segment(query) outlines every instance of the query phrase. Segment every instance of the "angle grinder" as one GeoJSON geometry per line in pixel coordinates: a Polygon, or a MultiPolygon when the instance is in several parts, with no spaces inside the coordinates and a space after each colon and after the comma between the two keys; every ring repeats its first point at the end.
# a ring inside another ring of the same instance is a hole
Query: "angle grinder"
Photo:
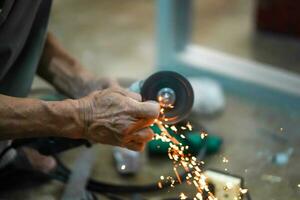
{"type": "Polygon", "coordinates": [[[187,79],[183,76],[175,72],[171,71],[161,71],[152,75],[143,82],[142,83],[141,91],[140,91],[143,101],[148,101],[150,100],[159,102],[160,106],[165,110],[160,116],[160,120],[167,124],[174,124],[179,122],[186,118],[191,111],[193,106],[194,98],[194,94],[193,89],[191,85],[187,79]]]}
{"type": "MultiPolygon", "coordinates": [[[[158,119],[165,124],[174,124],[179,122],[183,120],[188,116],[192,109],[194,100],[194,93],[191,85],[187,79],[183,76],[175,72],[171,71],[161,71],[153,74],[145,80],[136,82],[131,85],[129,89],[130,90],[137,93],[140,93],[142,97],[142,101],[157,101],[165,112],[161,112],[158,119]]],[[[141,157],[139,152],[132,151],[124,148],[118,147],[114,147],[114,159],[115,157],[117,171],[121,174],[134,174],[138,172],[142,166],[141,157]]]]}

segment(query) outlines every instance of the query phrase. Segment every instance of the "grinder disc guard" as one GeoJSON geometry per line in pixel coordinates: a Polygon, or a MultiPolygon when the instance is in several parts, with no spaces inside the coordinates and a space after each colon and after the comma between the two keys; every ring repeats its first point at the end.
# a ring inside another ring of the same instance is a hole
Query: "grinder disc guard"
{"type": "MultiPolygon", "coordinates": [[[[182,120],[187,117],[190,112],[192,108],[194,99],[194,95],[193,90],[191,85],[187,79],[181,75],[175,72],[169,71],[161,71],[152,75],[147,79],[145,81],[143,85],[141,90],[142,100],[147,101],[151,100],[160,102],[161,105],[164,110],[164,115],[167,121],[161,120],[167,124],[174,124],[182,120]],[[172,96],[172,106],[164,106],[158,96],[165,91],[169,91],[172,96]]],[[[159,117],[162,118],[163,116],[159,117]]]]}

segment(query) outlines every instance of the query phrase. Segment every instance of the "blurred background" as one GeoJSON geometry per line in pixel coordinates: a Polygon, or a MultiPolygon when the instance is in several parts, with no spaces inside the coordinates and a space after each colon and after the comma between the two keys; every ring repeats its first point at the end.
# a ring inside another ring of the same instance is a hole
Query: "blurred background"
{"type": "MultiPolygon", "coordinates": [[[[190,120],[205,126],[209,133],[215,134],[223,139],[223,145],[220,152],[205,159],[208,166],[222,171],[226,168],[229,172],[243,177],[253,199],[284,199],[295,200],[300,198],[300,149],[300,117],[299,108],[300,101],[290,100],[281,94],[275,99],[284,99],[274,104],[268,99],[264,101],[253,96],[242,95],[225,89],[226,104],[221,114],[208,118],[201,116],[190,120]],[[288,161],[281,164],[274,162],[274,158],[282,153],[288,161]],[[225,155],[230,161],[225,165],[221,160],[225,155]]],[[[66,0],[60,1],[56,0],[53,4],[49,28],[66,48],[81,61],[84,66],[98,76],[106,76],[131,80],[137,80],[144,79],[157,70],[157,1],[149,0],[66,0]]],[[[237,57],[271,65],[275,69],[283,69],[299,77],[300,69],[300,5],[298,1],[258,0],[194,0],[192,6],[192,20],[191,43],[233,55],[237,57]]],[[[164,160],[147,158],[147,164],[137,176],[129,178],[123,178],[119,176],[114,167],[112,158],[111,147],[101,145],[97,148],[99,159],[93,169],[93,176],[100,180],[110,180],[114,182],[130,184],[146,183],[150,181],[157,181],[160,175],[171,171],[168,160],[164,160]]],[[[12,192],[17,199],[59,199],[64,190],[63,185],[54,181],[49,184],[39,185],[35,189],[29,188],[12,192]]],[[[189,187],[181,186],[175,189],[145,195],[154,199],[176,195],[181,191],[190,191],[189,187]]],[[[79,150],[74,150],[61,156],[70,167],[79,150]]],[[[49,87],[46,83],[36,77],[33,88],[49,87]]],[[[134,199],[129,195],[126,199],[134,199]]]]}
{"type": "MultiPolygon", "coordinates": [[[[156,45],[155,36],[155,26],[156,18],[155,13],[156,7],[156,1],[150,0],[131,0],[125,3],[120,0],[114,0],[108,1],[100,0],[90,0],[86,1],[78,0],[65,0],[63,1],[54,1],[50,23],[50,28],[65,46],[69,50],[78,57],[85,66],[100,75],[107,75],[117,77],[130,77],[135,78],[149,75],[155,65],[155,49],[156,45]]],[[[298,55],[300,51],[299,34],[299,30],[293,34],[275,34],[266,34],[256,30],[256,21],[258,9],[258,5],[257,1],[237,0],[212,0],[197,1],[193,1],[193,17],[192,42],[208,47],[248,59],[270,64],[295,72],[300,72],[300,59],[298,55]]],[[[283,33],[290,27],[282,27],[283,33]]],[[[276,11],[268,15],[275,16],[276,11]]]]}

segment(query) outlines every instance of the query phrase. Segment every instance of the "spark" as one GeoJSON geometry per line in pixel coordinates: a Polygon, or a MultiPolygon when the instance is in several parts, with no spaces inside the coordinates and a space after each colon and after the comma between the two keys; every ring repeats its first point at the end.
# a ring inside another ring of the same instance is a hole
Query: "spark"
{"type": "Polygon", "coordinates": [[[161,190],[162,187],[162,184],[159,180],[158,185],[158,186],[161,190]]]}
{"type": "Polygon", "coordinates": [[[178,173],[176,168],[174,167],[173,169],[177,178],[179,183],[182,183],[181,179],[178,173]]]}
{"type": "Polygon", "coordinates": [[[165,107],[171,108],[171,109],[175,107],[171,104],[169,104],[165,107]]]}
{"type": "Polygon", "coordinates": [[[191,130],[192,132],[192,126],[189,121],[186,125],[190,132],[191,130]]]}
{"type": "Polygon", "coordinates": [[[124,165],[122,165],[121,168],[121,170],[125,170],[126,166],[124,165]]]}
{"type": "Polygon", "coordinates": [[[224,190],[226,191],[229,190],[233,188],[233,184],[230,182],[226,183],[226,186],[224,186],[224,190]]]}
{"type": "Polygon", "coordinates": [[[181,200],[183,200],[187,199],[187,196],[183,193],[181,193],[180,196],[179,196],[181,200]]]}
{"type": "Polygon", "coordinates": [[[244,194],[248,192],[248,189],[243,189],[241,188],[239,189],[242,194],[244,194]]]}
{"type": "Polygon", "coordinates": [[[199,192],[196,194],[196,196],[199,200],[203,200],[202,194],[199,192]]]}
{"type": "Polygon", "coordinates": [[[182,131],[183,130],[186,130],[187,128],[183,126],[181,126],[182,131]]]}
{"type": "Polygon", "coordinates": [[[163,180],[164,180],[164,176],[160,176],[160,179],[163,180]]]}
{"type": "Polygon", "coordinates": [[[222,162],[224,163],[228,163],[230,161],[225,157],[224,156],[222,162]]]}
{"type": "Polygon", "coordinates": [[[297,188],[300,188],[300,184],[296,185],[299,187],[297,188]]]}
{"type": "Polygon", "coordinates": [[[201,138],[202,139],[203,139],[208,136],[208,134],[204,132],[201,132],[201,136],[200,134],[201,138]]]}
{"type": "Polygon", "coordinates": [[[187,138],[182,134],[179,136],[184,139],[187,138]]]}
{"type": "Polygon", "coordinates": [[[176,127],[174,125],[170,127],[172,131],[173,130],[175,132],[177,132],[178,131],[176,127]]]}
{"type": "MultiPolygon", "coordinates": [[[[165,128],[164,126],[163,126],[159,123],[157,123],[157,125],[162,132],[163,135],[166,135],[169,140],[170,140],[175,144],[179,144],[179,143],[175,138],[171,136],[165,128]]],[[[172,127],[171,128],[172,130],[172,127]]]]}

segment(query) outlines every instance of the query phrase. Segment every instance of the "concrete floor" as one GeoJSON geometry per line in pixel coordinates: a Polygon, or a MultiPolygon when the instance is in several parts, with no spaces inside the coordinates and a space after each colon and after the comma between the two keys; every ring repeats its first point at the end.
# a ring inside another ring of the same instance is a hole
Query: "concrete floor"
{"type": "MultiPolygon", "coordinates": [[[[297,186],[300,182],[300,155],[299,147],[300,138],[299,133],[300,115],[299,111],[288,109],[288,104],[276,107],[250,99],[245,99],[236,94],[227,94],[227,104],[224,113],[218,118],[213,120],[201,119],[193,119],[195,123],[200,122],[204,124],[211,133],[222,136],[224,140],[222,151],[217,155],[210,157],[206,160],[208,167],[222,170],[226,167],[230,172],[244,177],[253,199],[284,199],[295,200],[300,198],[300,191],[297,186]],[[273,164],[270,159],[275,153],[287,150],[292,147],[294,151],[287,165],[280,167],[273,164]],[[225,166],[221,161],[222,156],[229,157],[229,163],[225,166]],[[280,181],[276,182],[265,178],[271,176],[280,177],[280,181]],[[283,133],[279,129],[283,127],[283,133]]],[[[54,32],[67,49],[71,52],[90,70],[100,76],[110,76],[120,78],[141,79],[146,77],[154,71],[155,61],[155,29],[154,25],[155,9],[155,2],[150,0],[132,0],[125,3],[121,0],[88,0],[65,0],[54,2],[50,24],[50,30],[54,32]]],[[[300,51],[300,42],[294,39],[254,33],[252,20],[254,1],[242,0],[208,0],[195,2],[195,18],[193,36],[193,42],[246,58],[273,64],[291,71],[300,72],[300,59],[298,55],[300,51]]],[[[166,159],[148,159],[142,174],[132,178],[121,178],[114,170],[110,146],[98,145],[99,159],[93,169],[93,177],[102,180],[109,180],[116,183],[139,184],[157,181],[160,175],[171,173],[170,162],[166,159]]],[[[64,189],[63,185],[55,181],[49,183],[27,188],[20,189],[0,195],[0,199],[59,199],[64,189]]],[[[179,191],[183,191],[188,194],[192,192],[188,186],[180,186],[173,190],[145,195],[154,199],[158,199],[162,197],[177,196],[179,191]]],[[[63,158],[70,166],[80,149],[62,154],[63,158]]],[[[36,78],[33,88],[44,87],[45,83],[36,78]]]]}

